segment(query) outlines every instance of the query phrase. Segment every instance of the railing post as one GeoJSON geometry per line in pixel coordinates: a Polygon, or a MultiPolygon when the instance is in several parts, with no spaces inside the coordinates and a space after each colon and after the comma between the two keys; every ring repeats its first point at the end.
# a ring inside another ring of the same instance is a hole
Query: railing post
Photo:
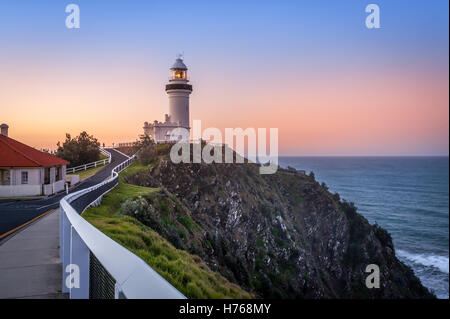
{"type": "Polygon", "coordinates": [[[67,272],[66,274],[67,267],[70,263],[71,231],[71,225],[65,213],[64,209],[60,206],[60,213],[61,213],[60,217],[62,220],[62,235],[60,239],[62,238],[62,241],[60,245],[60,257],[62,264],[62,270],[63,274],[62,279],[62,292],[66,293],[69,292],[69,288],[66,285],[66,278],[67,272]]]}
{"type": "Polygon", "coordinates": [[[89,271],[90,253],[89,249],[73,227],[72,225],[71,230],[71,264],[76,266],[79,270],[78,274],[74,273],[74,274],[79,276],[79,278],[74,278],[74,284],[70,289],[70,299],[89,299],[89,271]],[[79,284],[78,288],[75,284],[79,284]]]}
{"type": "MultiPolygon", "coordinates": [[[[64,237],[63,226],[63,210],[60,206],[59,211],[59,255],[61,263],[63,262],[63,251],[64,253],[63,246],[64,242],[63,235],[64,237]]],[[[63,270],[63,278],[64,276],[64,268],[63,270]]]]}

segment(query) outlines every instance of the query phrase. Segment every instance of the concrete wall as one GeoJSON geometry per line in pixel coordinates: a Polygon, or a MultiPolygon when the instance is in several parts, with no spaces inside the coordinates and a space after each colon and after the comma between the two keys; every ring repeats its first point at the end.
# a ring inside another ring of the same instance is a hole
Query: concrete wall
{"type": "Polygon", "coordinates": [[[16,185],[8,186],[0,185],[0,197],[17,197],[32,196],[36,196],[41,195],[41,185],[16,185]]]}
{"type": "Polygon", "coordinates": [[[65,182],[66,178],[66,165],[62,165],[61,171],[62,169],[62,173],[61,177],[62,175],[62,180],[64,180],[65,182]]]}
{"type": "Polygon", "coordinates": [[[45,185],[43,186],[44,194],[45,195],[51,195],[53,194],[61,191],[64,190],[65,186],[65,180],[61,180],[54,183],[45,185]]]}
{"type": "Polygon", "coordinates": [[[65,179],[66,181],[70,183],[70,186],[72,186],[78,183],[79,183],[80,179],[80,176],[78,175],[67,175],[65,179]]]}
{"type": "Polygon", "coordinates": [[[54,183],[53,184],[53,193],[56,193],[61,191],[64,190],[65,186],[65,178],[64,180],[60,180],[54,183]]]}
{"type": "Polygon", "coordinates": [[[46,184],[42,186],[43,191],[43,195],[49,195],[53,194],[53,185],[51,184],[46,184]]]}
{"type": "Polygon", "coordinates": [[[174,128],[172,127],[163,127],[165,126],[159,127],[155,127],[154,137],[156,142],[169,141],[170,136],[167,136],[167,133],[171,131],[174,128]]]}

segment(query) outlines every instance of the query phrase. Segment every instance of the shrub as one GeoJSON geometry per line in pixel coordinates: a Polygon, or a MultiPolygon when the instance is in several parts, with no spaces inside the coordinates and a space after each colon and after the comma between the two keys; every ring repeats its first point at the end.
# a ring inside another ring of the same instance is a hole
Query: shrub
{"type": "Polygon", "coordinates": [[[374,231],[376,236],[379,240],[383,246],[387,246],[388,247],[393,248],[393,245],[392,238],[389,232],[381,227],[377,224],[375,222],[375,225],[373,225],[374,231]]]}
{"type": "Polygon", "coordinates": [[[147,165],[151,163],[156,160],[157,155],[155,151],[153,146],[144,146],[138,151],[137,155],[138,161],[143,165],[147,165]]]}

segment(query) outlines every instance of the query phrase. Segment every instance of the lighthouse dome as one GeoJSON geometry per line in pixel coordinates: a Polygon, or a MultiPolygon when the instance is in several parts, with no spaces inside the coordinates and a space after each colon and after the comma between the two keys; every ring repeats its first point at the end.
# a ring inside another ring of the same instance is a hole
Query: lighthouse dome
{"type": "Polygon", "coordinates": [[[175,62],[170,69],[173,70],[187,70],[187,66],[186,66],[181,58],[177,58],[175,62]]]}

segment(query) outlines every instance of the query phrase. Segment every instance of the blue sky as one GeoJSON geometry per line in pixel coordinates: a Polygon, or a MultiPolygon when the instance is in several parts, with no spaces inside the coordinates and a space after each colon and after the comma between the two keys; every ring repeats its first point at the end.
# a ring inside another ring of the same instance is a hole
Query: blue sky
{"type": "MultiPolygon", "coordinates": [[[[399,74],[411,72],[428,83],[448,80],[448,1],[412,1],[394,0],[373,2],[368,0],[330,1],[319,0],[313,1],[156,1],[82,0],[75,1],[13,0],[2,0],[0,4],[0,67],[6,67],[16,63],[25,70],[37,68],[48,71],[48,76],[59,75],[66,68],[68,77],[86,71],[109,74],[114,67],[136,71],[136,76],[130,71],[125,72],[131,81],[145,75],[138,73],[144,70],[155,77],[147,78],[149,87],[167,79],[167,69],[178,52],[184,52],[195,86],[202,90],[193,99],[199,107],[193,110],[193,115],[207,119],[209,125],[216,124],[207,114],[206,99],[222,94],[218,89],[223,87],[234,96],[235,101],[247,101],[250,109],[262,102],[256,97],[261,91],[279,90],[273,94],[284,94],[281,83],[300,77],[303,84],[308,78],[323,77],[325,89],[333,85],[330,79],[336,79],[338,74],[357,77],[362,73],[392,72],[399,74]],[[370,3],[379,4],[381,11],[381,29],[371,31],[365,27],[365,7],[370,3]],[[78,4],[81,11],[81,29],[69,31],[65,26],[65,6],[70,3],[78,4]],[[211,81],[211,74],[217,74],[217,81],[211,81]],[[268,86],[256,86],[264,81],[268,86]]],[[[448,148],[442,148],[449,135],[430,149],[428,141],[410,151],[406,149],[400,153],[448,154],[448,148]]],[[[146,116],[161,119],[165,109],[165,92],[151,95],[157,105],[146,116]]],[[[246,125],[244,121],[232,121],[233,106],[226,111],[217,102],[213,112],[230,112],[230,121],[216,125],[246,125]]],[[[377,148],[378,153],[389,154],[395,151],[395,145],[388,149],[377,148]]],[[[442,113],[445,96],[443,91],[436,112],[442,113]]],[[[266,121],[253,122],[248,118],[249,125],[272,125],[266,121]]],[[[295,152],[292,145],[286,148],[286,153],[302,153],[302,149],[295,152]]],[[[127,87],[126,79],[121,79],[123,87],[127,87]]],[[[123,138],[130,138],[137,133],[133,132],[123,138]]],[[[350,150],[346,153],[358,153],[357,149],[350,150]]],[[[418,98],[426,100],[425,92],[418,98]]],[[[267,96],[265,101],[278,98],[267,96]]],[[[286,128],[286,132],[292,133],[293,129],[286,128]]],[[[343,100],[335,105],[348,103],[343,100]]],[[[424,109],[435,105],[423,105],[424,109]]],[[[144,107],[136,106],[138,112],[144,107]]],[[[9,82],[5,74],[3,80],[9,82]]],[[[311,149],[306,153],[316,153],[311,149]]]]}

